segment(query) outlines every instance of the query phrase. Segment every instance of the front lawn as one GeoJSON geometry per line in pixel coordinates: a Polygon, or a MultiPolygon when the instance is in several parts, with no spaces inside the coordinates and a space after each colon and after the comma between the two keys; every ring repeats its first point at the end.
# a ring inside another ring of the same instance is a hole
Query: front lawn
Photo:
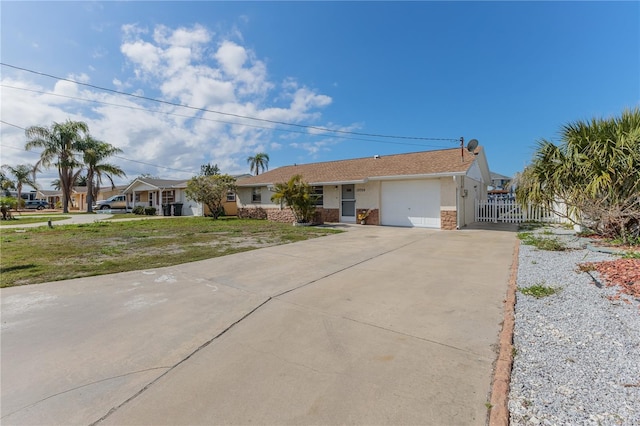
{"type": "Polygon", "coordinates": [[[30,284],[173,265],[231,254],[269,246],[305,240],[341,231],[320,227],[300,227],[261,220],[237,219],[213,220],[209,218],[178,218],[128,221],[102,221],[88,224],[30,228],[18,230],[6,229],[1,233],[0,270],[0,287],[30,284]]]}

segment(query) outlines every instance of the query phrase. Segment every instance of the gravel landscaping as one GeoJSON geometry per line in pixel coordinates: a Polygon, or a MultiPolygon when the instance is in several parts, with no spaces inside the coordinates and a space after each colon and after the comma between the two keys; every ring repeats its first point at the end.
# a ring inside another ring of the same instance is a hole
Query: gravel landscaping
{"type": "Polygon", "coordinates": [[[556,228],[550,236],[548,230],[537,230],[533,233],[539,237],[556,238],[573,249],[562,251],[540,250],[530,245],[520,244],[514,336],[514,356],[509,403],[511,425],[640,425],[640,299],[625,294],[620,295],[618,287],[609,287],[596,271],[579,272],[578,264],[618,259],[620,257],[586,249],[586,243],[567,231],[556,228]]]}

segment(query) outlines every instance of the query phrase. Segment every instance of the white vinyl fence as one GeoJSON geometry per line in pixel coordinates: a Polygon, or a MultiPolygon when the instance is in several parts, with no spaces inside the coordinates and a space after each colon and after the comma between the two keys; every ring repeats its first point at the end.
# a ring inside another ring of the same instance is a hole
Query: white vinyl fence
{"type": "Polygon", "coordinates": [[[513,200],[476,200],[475,205],[475,222],[481,222],[504,223],[521,223],[531,221],[553,223],[564,223],[569,220],[543,208],[535,208],[530,206],[524,210],[513,200]]]}

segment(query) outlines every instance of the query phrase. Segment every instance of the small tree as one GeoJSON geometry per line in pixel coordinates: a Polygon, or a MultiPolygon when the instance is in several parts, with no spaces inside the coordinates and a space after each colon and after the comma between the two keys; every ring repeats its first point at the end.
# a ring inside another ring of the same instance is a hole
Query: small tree
{"type": "Polygon", "coordinates": [[[7,220],[12,218],[10,211],[12,208],[16,208],[18,204],[18,199],[13,197],[5,196],[0,196],[0,209],[2,216],[2,220],[7,220]]]}
{"type": "Polygon", "coordinates": [[[186,195],[193,200],[202,203],[208,207],[214,219],[218,218],[223,210],[223,203],[228,193],[236,190],[235,179],[229,175],[226,174],[222,175],[203,175],[194,177],[187,182],[186,195]]]}
{"type": "Polygon", "coordinates": [[[37,189],[35,178],[36,169],[31,164],[21,164],[15,167],[6,164],[1,167],[12,175],[13,175],[14,179],[11,183],[12,187],[16,188],[18,204],[16,206],[16,210],[21,207],[24,202],[22,199],[22,190],[24,185],[31,186],[32,188],[37,189]]]}
{"type": "Polygon", "coordinates": [[[309,184],[303,181],[301,175],[295,175],[286,183],[279,183],[275,185],[275,192],[271,199],[274,202],[282,203],[291,208],[297,223],[308,223],[312,222],[315,214],[315,202],[317,197],[309,184]]]}
{"type": "Polygon", "coordinates": [[[215,175],[219,175],[220,174],[220,170],[217,164],[203,164],[205,165],[201,165],[201,171],[200,175],[207,176],[215,175]]]}

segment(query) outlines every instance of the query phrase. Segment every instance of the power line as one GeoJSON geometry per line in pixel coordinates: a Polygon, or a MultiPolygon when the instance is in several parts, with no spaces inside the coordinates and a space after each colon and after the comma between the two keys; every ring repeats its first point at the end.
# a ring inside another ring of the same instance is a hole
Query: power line
{"type": "MultiPolygon", "coordinates": [[[[165,111],[156,110],[128,105],[119,104],[72,96],[53,93],[32,89],[22,88],[4,84],[0,84],[1,87],[58,97],[95,103],[105,105],[118,107],[160,114],[176,116],[180,117],[214,122],[248,127],[282,132],[295,133],[313,137],[324,137],[324,134],[314,134],[307,132],[298,130],[274,128],[242,123],[219,120],[208,118],[188,115],[165,111]]],[[[431,148],[443,148],[443,146],[432,145],[404,142],[385,141],[337,135],[331,135],[332,138],[390,144],[398,145],[415,146],[431,148]]],[[[460,141],[456,139],[455,142],[460,141]]]]}
{"type": "MultiPolygon", "coordinates": [[[[165,166],[161,166],[159,165],[131,159],[124,157],[113,155],[113,157],[123,160],[131,162],[150,166],[178,172],[185,173],[193,174],[195,172],[185,170],[177,169],[165,166]]],[[[34,151],[29,151],[24,148],[20,148],[16,147],[10,145],[0,144],[2,147],[14,149],[19,150],[26,152],[32,152],[34,151]]],[[[0,123],[2,123],[22,130],[26,130],[25,128],[5,121],[0,119],[0,123]]]]}
{"type": "Polygon", "coordinates": [[[124,92],[87,83],[84,83],[21,67],[0,62],[0,65],[42,76],[72,83],[112,93],[135,98],[198,111],[207,112],[228,116],[244,119],[252,120],[274,124],[303,128],[332,133],[348,134],[353,135],[373,137],[398,139],[457,142],[460,138],[434,138],[407,136],[388,135],[348,131],[315,126],[305,125],[253,117],[201,108],[181,104],[177,103],[124,92]]]}

